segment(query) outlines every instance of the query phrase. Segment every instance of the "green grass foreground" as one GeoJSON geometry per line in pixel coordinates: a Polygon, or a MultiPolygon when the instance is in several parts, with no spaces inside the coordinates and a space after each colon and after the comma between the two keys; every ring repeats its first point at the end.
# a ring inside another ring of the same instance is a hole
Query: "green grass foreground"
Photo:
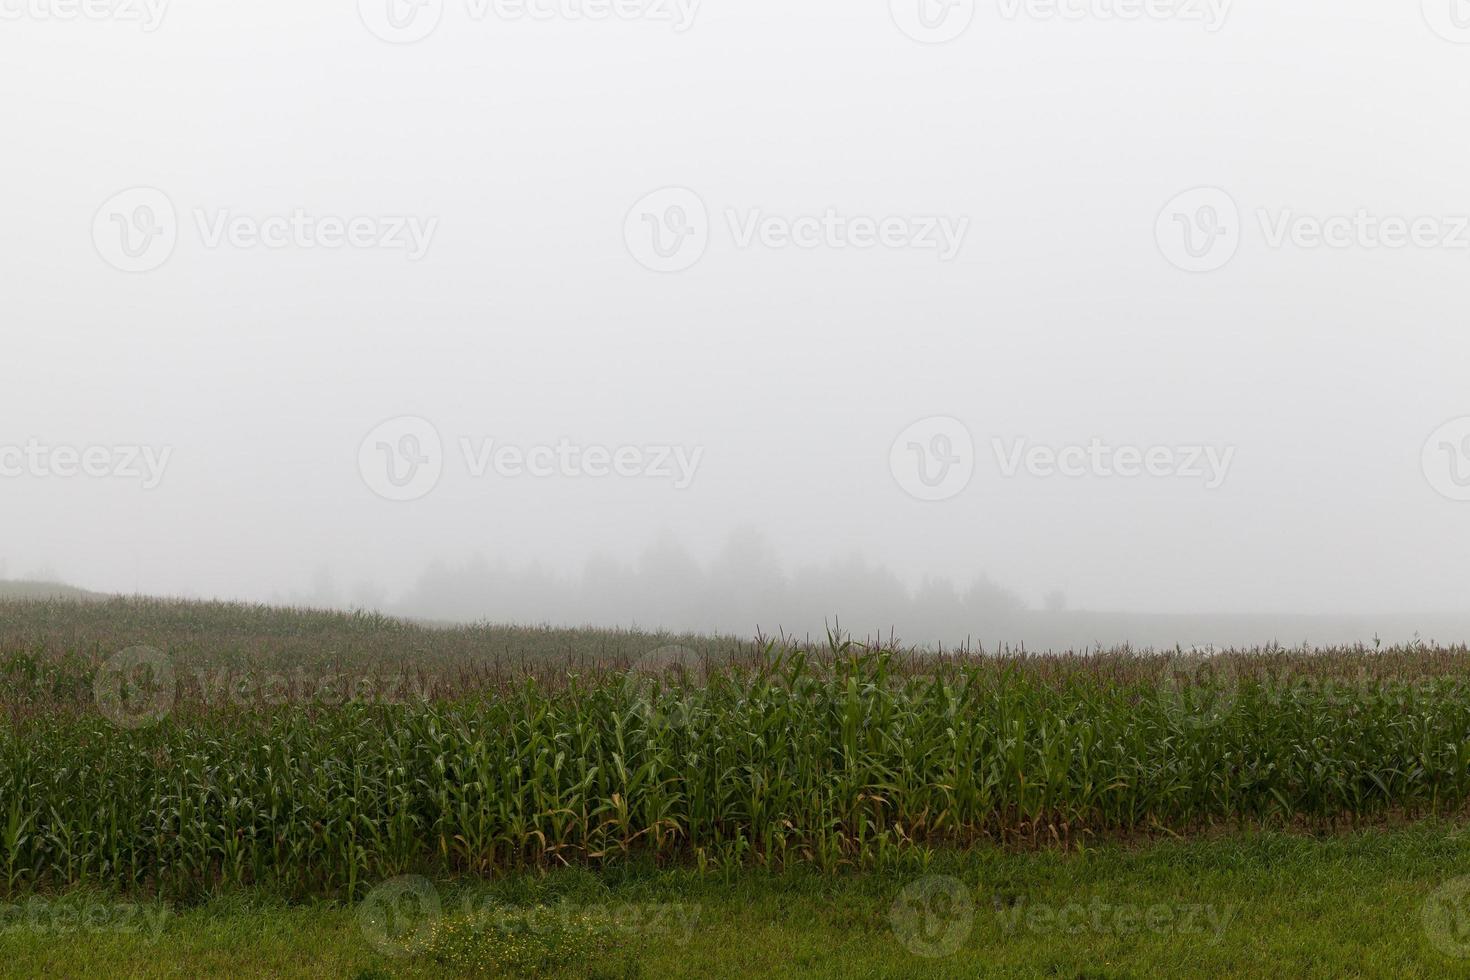
{"type": "Polygon", "coordinates": [[[0,976],[205,977],[209,976],[366,977],[494,976],[657,977],[817,976],[821,977],[1002,976],[1127,977],[1178,976],[1470,976],[1470,832],[1438,821],[1327,838],[1274,833],[1102,848],[1086,852],[981,850],[937,853],[927,866],[831,876],[800,868],[778,874],[747,870],[724,875],[631,868],[522,875],[471,885],[431,885],[419,879],[390,880],[355,906],[321,902],[297,906],[242,890],[190,907],[146,905],[133,911],[94,893],[67,893],[18,914],[14,900],[0,922],[0,976]]]}

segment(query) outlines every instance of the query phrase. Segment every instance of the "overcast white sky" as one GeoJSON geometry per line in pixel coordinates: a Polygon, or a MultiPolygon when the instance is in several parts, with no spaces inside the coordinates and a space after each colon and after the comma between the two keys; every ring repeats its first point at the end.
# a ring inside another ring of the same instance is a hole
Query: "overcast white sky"
{"type": "Polygon", "coordinates": [[[1127,0],[1072,0],[1064,17],[1042,2],[706,0],[698,5],[617,0],[650,16],[593,20],[573,2],[541,3],[541,20],[463,0],[409,4],[95,0],[74,20],[67,0],[0,0],[0,447],[105,448],[109,476],[60,475],[68,460],[0,454],[0,555],[12,577],[44,570],[97,589],[265,598],[307,585],[318,568],[400,593],[434,560],[482,555],[574,573],[595,553],[634,557],[662,533],[706,560],[740,527],[758,528],[786,567],[859,553],[915,583],[927,573],[966,581],[982,571],[1030,601],[1062,588],[1076,607],[1149,611],[1470,611],[1470,421],[1470,251],[1469,4],[1449,0],[1302,0],[1293,4],[1152,0],[1134,20],[1127,0]],[[624,475],[593,476],[557,458],[549,476],[473,471],[460,444],[628,449],[624,475]],[[157,481],[128,475],[129,446],[171,451],[157,481]],[[1117,450],[1161,452],[1135,476],[1116,475],[1117,450]],[[1061,451],[1074,475],[1051,472],[1035,446],[1061,451]],[[432,482],[393,487],[387,464],[432,482]]]}

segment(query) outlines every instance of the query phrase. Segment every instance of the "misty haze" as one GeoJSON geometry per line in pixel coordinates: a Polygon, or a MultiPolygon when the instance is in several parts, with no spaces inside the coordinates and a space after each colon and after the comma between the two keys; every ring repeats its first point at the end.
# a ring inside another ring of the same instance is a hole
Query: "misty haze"
{"type": "Polygon", "coordinates": [[[1470,0],[862,0],[260,0],[243,6],[156,0],[0,0],[0,407],[0,975],[379,976],[1441,975],[1470,969],[1470,578],[1470,342],[1464,293],[1470,261],[1470,0]]]}
{"type": "Polygon", "coordinates": [[[0,546],[11,578],[53,577],[99,592],[367,604],[419,617],[807,633],[834,619],[924,642],[1179,644],[1470,636],[1464,578],[1470,469],[1461,305],[1466,134],[1455,120],[1467,87],[1461,61],[1418,19],[1360,4],[1355,15],[1231,10],[1228,25],[1000,17],[949,45],[894,44],[894,22],[848,5],[701,4],[695,22],[544,22],[450,8],[425,42],[392,46],[337,13],[275,2],[236,22],[181,7],[157,29],[19,22],[5,37],[9,127],[4,296],[11,346],[0,375],[14,424],[0,459],[12,522],[0,546]],[[394,461],[364,441],[399,447],[411,419],[437,433],[437,483],[403,501],[374,492],[394,461]],[[538,474],[498,465],[495,452],[577,449],[538,474]],[[94,475],[53,476],[47,452],[106,452],[94,475]],[[1010,617],[1057,594],[1097,618],[1010,617]],[[933,490],[944,452],[960,454],[965,481],[933,490]],[[1372,36],[1378,72],[1333,52],[1372,36]],[[1334,94],[1320,99],[1295,84],[1308,75],[1334,94]]]}

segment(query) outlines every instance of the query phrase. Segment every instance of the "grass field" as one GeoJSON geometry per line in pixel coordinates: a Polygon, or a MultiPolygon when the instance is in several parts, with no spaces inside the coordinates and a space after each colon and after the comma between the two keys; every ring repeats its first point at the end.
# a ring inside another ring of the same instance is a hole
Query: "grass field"
{"type": "MultiPolygon", "coordinates": [[[[88,928],[62,916],[32,914],[30,923],[0,927],[0,975],[162,977],[231,976],[333,977],[542,976],[569,977],[939,977],[1470,976],[1470,934],[1459,917],[1470,876],[1470,836],[1457,824],[1431,822],[1393,830],[1376,829],[1323,838],[1275,833],[1100,848],[1082,853],[1008,851],[992,847],[936,855],[927,867],[834,876],[807,869],[715,875],[631,867],[599,875],[581,869],[431,887],[438,910],[403,898],[419,893],[390,884],[355,908],[335,902],[294,903],[256,893],[235,894],[188,907],[154,904],[127,916],[115,911],[88,928]]],[[[56,904],[115,909],[115,902],[76,892],[56,904]]]]}
{"type": "Polygon", "coordinates": [[[1470,848],[1458,827],[1470,797],[1470,651],[1435,647],[1230,651],[1206,656],[1121,650],[1042,656],[974,651],[943,656],[896,648],[485,626],[438,629],[373,616],[142,600],[0,601],[0,970],[195,976],[237,967],[263,975],[739,975],[749,973],[1116,975],[1266,973],[1438,975],[1463,968],[1470,941],[1470,848]]]}

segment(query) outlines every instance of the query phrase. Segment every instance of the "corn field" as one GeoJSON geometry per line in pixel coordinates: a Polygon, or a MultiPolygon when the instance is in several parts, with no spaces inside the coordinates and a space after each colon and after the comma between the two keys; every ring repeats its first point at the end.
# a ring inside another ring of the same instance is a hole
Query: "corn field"
{"type": "Polygon", "coordinates": [[[411,871],[479,875],[544,866],[646,860],[715,869],[740,865],[869,867],[938,846],[979,842],[1074,845],[1140,833],[1188,833],[1222,825],[1329,825],[1461,807],[1470,796],[1470,652],[1424,647],[1378,651],[1258,651],[1201,658],[1120,652],[1052,657],[989,655],[934,656],[834,642],[824,649],[771,643],[662,672],[629,671],[621,661],[588,669],[580,656],[540,670],[463,673],[434,693],[387,702],[178,704],[156,723],[121,729],[86,701],[97,657],[11,634],[0,641],[0,696],[9,711],[0,746],[0,892],[92,883],[182,896],[233,884],[270,883],[300,894],[358,894],[374,881],[411,871]]]}

